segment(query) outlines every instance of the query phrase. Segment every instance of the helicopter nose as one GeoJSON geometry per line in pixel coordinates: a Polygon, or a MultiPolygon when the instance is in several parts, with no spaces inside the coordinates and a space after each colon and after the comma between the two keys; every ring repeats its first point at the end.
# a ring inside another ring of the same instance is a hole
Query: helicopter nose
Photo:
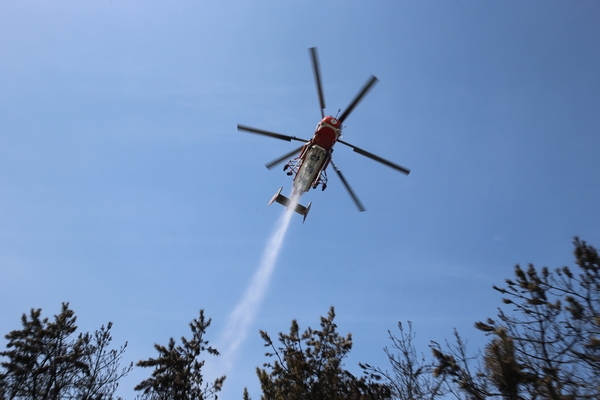
{"type": "Polygon", "coordinates": [[[336,127],[339,127],[340,121],[333,117],[330,117],[328,121],[327,122],[332,125],[336,127]]]}

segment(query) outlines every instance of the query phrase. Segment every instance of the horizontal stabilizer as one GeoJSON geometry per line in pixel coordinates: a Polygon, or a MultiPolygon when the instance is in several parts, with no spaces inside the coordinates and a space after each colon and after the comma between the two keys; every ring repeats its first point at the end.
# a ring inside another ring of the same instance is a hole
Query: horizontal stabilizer
{"type": "Polygon", "coordinates": [[[268,204],[269,205],[270,205],[274,202],[277,201],[278,198],[281,194],[281,192],[283,188],[282,186],[278,191],[272,198],[268,204]]]}
{"type": "MultiPolygon", "coordinates": [[[[291,205],[291,200],[285,196],[281,194],[282,188],[280,188],[270,201],[269,204],[270,206],[274,202],[281,204],[287,208],[291,205]]],[[[294,211],[303,216],[303,223],[309,213],[311,205],[310,201],[307,207],[300,204],[299,203],[295,205],[294,211]]]]}

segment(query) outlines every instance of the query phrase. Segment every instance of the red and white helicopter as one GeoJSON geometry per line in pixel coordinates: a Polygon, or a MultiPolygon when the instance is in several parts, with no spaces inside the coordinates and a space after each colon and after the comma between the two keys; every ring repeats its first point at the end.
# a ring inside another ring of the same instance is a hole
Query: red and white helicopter
{"type": "MultiPolygon", "coordinates": [[[[297,141],[304,142],[304,145],[267,164],[266,168],[270,169],[296,154],[300,154],[288,162],[283,168],[289,176],[294,175],[292,198],[298,201],[300,196],[311,189],[316,189],[320,184],[323,191],[327,186],[327,177],[326,170],[330,163],[361,213],[366,210],[340,171],[332,160],[333,147],[338,142],[350,147],[356,152],[381,163],[405,174],[409,174],[410,170],[375,155],[340,139],[342,135],[342,124],[358,104],[379,79],[372,75],[366,83],[339,117],[324,116],[325,103],[321,81],[317,51],[314,47],[309,49],[320,104],[322,120],[318,124],[313,137],[309,140],[258,129],[238,124],[238,130],[288,141],[297,141]]],[[[293,202],[281,193],[283,186],[273,197],[269,203],[277,202],[287,207],[293,202]]],[[[310,208],[311,202],[306,207],[299,204],[295,205],[294,211],[302,215],[305,220],[310,208]]]]}

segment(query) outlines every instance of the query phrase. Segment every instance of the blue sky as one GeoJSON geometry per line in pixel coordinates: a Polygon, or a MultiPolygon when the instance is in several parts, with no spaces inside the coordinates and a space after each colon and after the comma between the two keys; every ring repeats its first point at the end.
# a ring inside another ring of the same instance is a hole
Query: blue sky
{"type": "MultiPolygon", "coordinates": [[[[308,191],[302,202],[314,202],[307,223],[294,216],[264,298],[226,381],[222,399],[240,398],[245,385],[254,399],[261,396],[254,368],[266,361],[258,328],[273,334],[287,330],[293,317],[304,327],[318,325],[318,317],[335,305],[340,333],[353,332],[354,347],[346,367],[355,371],[359,361],[387,367],[383,349],[398,321],[412,321],[422,352],[430,340],[450,339],[455,326],[468,340],[473,351],[486,341],[472,326],[475,321],[494,315],[500,303],[491,286],[511,276],[516,263],[555,267],[572,264],[572,238],[576,235],[599,247],[600,149],[600,3],[593,1],[454,1],[299,2],[188,1],[0,2],[0,305],[0,334],[18,328],[20,315],[40,306],[48,317],[59,311],[61,302],[69,301],[85,331],[112,320],[115,345],[129,341],[125,362],[154,357],[153,345],[189,334],[187,326],[202,307],[214,321],[207,338],[217,344],[229,317],[247,289],[284,208],[265,205],[280,186],[289,191],[292,182],[279,168],[269,172],[263,165],[296,145],[236,131],[239,123],[309,139],[321,117],[307,49],[318,46],[328,114],[345,107],[371,73],[381,80],[345,122],[344,140],[412,169],[407,177],[338,145],[335,160],[368,210],[359,214],[332,170],[327,191],[308,191]]],[[[122,384],[117,394],[133,399],[133,387],[151,373],[137,368],[122,384]]]]}

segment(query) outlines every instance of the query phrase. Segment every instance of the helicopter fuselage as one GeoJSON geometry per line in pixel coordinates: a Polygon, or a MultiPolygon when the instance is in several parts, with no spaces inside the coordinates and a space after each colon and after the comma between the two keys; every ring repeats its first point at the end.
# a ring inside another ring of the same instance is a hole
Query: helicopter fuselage
{"type": "Polygon", "coordinates": [[[327,179],[324,173],[331,159],[331,155],[334,146],[341,134],[341,122],[332,116],[327,116],[320,121],[313,136],[303,147],[298,157],[290,161],[284,169],[291,167],[289,174],[295,173],[293,184],[294,191],[297,195],[301,195],[312,188],[316,188],[320,183],[325,190],[327,179]]]}
{"type": "Polygon", "coordinates": [[[266,167],[270,169],[296,155],[300,153],[297,157],[289,161],[283,168],[289,177],[294,174],[292,198],[290,199],[281,194],[282,188],[275,194],[269,203],[277,202],[302,215],[305,219],[310,209],[311,202],[305,207],[297,202],[304,193],[321,185],[323,191],[327,185],[327,175],[326,170],[330,163],[360,212],[366,210],[348,183],[340,170],[332,160],[333,147],[338,142],[353,149],[357,153],[408,175],[410,171],[405,168],[345,141],[341,140],[342,124],[364,97],[379,80],[372,74],[363,86],[342,113],[335,117],[331,116],[325,116],[325,102],[317,53],[317,49],[313,47],[309,49],[318,96],[322,119],[317,126],[312,138],[308,140],[292,136],[238,124],[238,130],[286,141],[302,141],[304,145],[268,163],[266,167]]]}

